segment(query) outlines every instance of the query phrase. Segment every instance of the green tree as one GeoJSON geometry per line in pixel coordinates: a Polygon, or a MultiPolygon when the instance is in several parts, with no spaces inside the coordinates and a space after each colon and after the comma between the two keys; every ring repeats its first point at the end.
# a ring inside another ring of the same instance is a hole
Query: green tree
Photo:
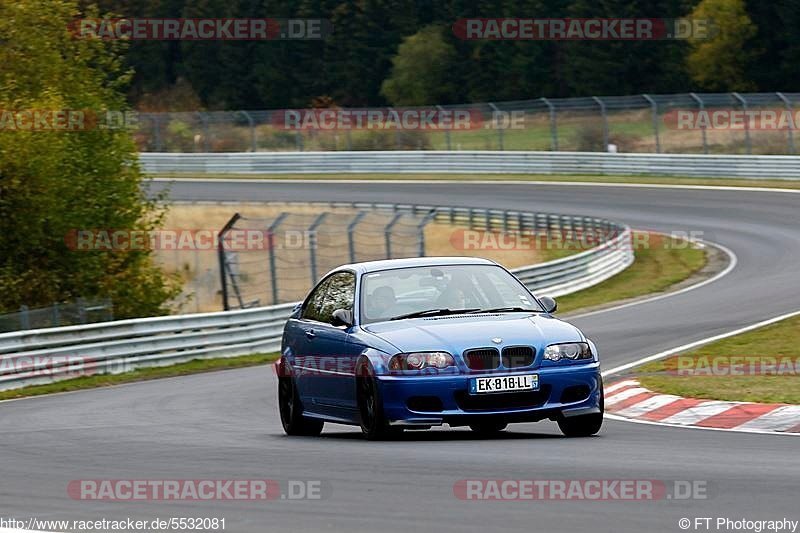
{"type": "Polygon", "coordinates": [[[411,36],[406,38],[399,47],[398,53],[393,60],[393,68],[390,77],[384,81],[381,92],[392,104],[410,106],[417,105],[450,103],[456,88],[449,75],[451,66],[456,57],[454,47],[444,39],[441,28],[434,26],[428,26],[411,36]]]}
{"type": "Polygon", "coordinates": [[[756,34],[757,29],[746,12],[744,0],[702,0],[692,12],[689,18],[712,20],[717,32],[708,38],[690,38],[691,50],[687,57],[687,67],[693,80],[703,89],[714,91],[745,91],[755,89],[754,85],[746,75],[747,67],[753,56],[748,41],[756,34]]]}
{"type": "MultiPolygon", "coordinates": [[[[80,131],[59,131],[49,127],[38,130],[19,129],[8,123],[0,131],[0,310],[15,310],[22,304],[36,306],[83,297],[111,297],[118,317],[142,316],[167,312],[168,301],[179,292],[179,285],[155,266],[148,250],[122,252],[76,251],[69,243],[74,231],[96,229],[149,230],[159,223],[162,208],[144,197],[135,146],[127,129],[90,128],[88,118],[80,131]]],[[[87,111],[100,114],[127,109],[123,92],[131,76],[122,65],[123,42],[74,38],[69,25],[75,17],[98,17],[97,12],[90,9],[80,13],[73,0],[0,0],[0,110],[7,110],[6,119],[24,110],[56,111],[61,110],[87,111]]]]}

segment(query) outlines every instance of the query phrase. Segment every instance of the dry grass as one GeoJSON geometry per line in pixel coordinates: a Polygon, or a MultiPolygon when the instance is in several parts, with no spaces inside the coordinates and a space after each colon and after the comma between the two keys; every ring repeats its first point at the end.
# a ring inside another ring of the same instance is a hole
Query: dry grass
{"type": "MultiPolygon", "coordinates": [[[[358,211],[351,208],[335,208],[295,204],[240,203],[236,204],[183,203],[172,205],[164,223],[164,228],[173,230],[220,229],[237,211],[245,217],[234,227],[265,231],[278,216],[287,213],[275,235],[275,265],[279,302],[301,299],[312,285],[312,277],[317,279],[330,269],[350,261],[346,227],[358,211]],[[309,236],[306,231],[323,210],[330,212],[316,231],[316,271],[313,277],[311,270],[309,236]]],[[[192,312],[216,311],[222,308],[218,259],[216,247],[200,250],[156,250],[158,261],[167,272],[180,272],[185,282],[183,311],[192,312]]],[[[494,260],[510,268],[546,261],[579,250],[540,249],[529,247],[509,250],[489,249],[466,249],[463,245],[463,227],[433,220],[425,227],[425,253],[429,256],[479,256],[494,260]]],[[[262,306],[273,302],[268,250],[260,249],[238,253],[243,302],[247,304],[257,300],[262,306]]],[[[355,227],[355,261],[381,259],[387,256],[384,229],[392,215],[386,212],[368,212],[355,227]]],[[[391,243],[393,257],[418,256],[417,227],[419,220],[404,217],[393,228],[391,243]]]]}

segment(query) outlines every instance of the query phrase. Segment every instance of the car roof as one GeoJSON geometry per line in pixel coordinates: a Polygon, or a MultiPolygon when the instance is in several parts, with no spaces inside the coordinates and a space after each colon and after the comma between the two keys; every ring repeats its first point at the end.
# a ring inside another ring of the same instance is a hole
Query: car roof
{"type": "Polygon", "coordinates": [[[477,257],[459,257],[424,257],[370,261],[343,265],[333,270],[336,271],[346,269],[353,270],[359,273],[366,273],[390,269],[416,267],[454,265],[496,265],[495,261],[477,257]]]}

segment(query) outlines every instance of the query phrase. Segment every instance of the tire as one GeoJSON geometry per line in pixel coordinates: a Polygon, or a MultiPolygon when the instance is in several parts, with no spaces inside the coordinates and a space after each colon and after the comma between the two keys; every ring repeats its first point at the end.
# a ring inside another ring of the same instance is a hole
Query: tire
{"type": "Polygon", "coordinates": [[[480,423],[472,424],[469,426],[472,431],[476,433],[481,435],[488,436],[494,435],[501,432],[506,429],[508,423],[500,422],[482,422],[480,423]]]}
{"type": "Polygon", "coordinates": [[[604,397],[602,381],[601,380],[600,385],[601,396],[599,402],[600,413],[589,414],[571,417],[558,416],[557,421],[559,428],[566,437],[586,437],[594,435],[599,432],[603,424],[604,408],[604,397]]]}
{"type": "Polygon", "coordinates": [[[278,400],[280,416],[283,428],[286,434],[292,436],[317,436],[321,433],[325,421],[313,419],[303,416],[302,411],[302,407],[293,378],[289,376],[278,378],[278,400]]]}
{"type": "Polygon", "coordinates": [[[365,362],[359,365],[356,380],[356,395],[360,418],[360,426],[363,434],[367,440],[389,440],[402,434],[402,428],[391,427],[384,415],[382,401],[377,381],[369,364],[365,362]]]}

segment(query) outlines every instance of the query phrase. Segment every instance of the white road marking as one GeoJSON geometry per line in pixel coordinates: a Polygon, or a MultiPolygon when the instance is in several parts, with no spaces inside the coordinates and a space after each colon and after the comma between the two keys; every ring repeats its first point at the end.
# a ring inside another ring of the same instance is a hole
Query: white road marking
{"type": "Polygon", "coordinates": [[[800,437],[800,433],[777,432],[769,430],[731,428],[719,428],[699,426],[689,426],[673,424],[667,424],[662,422],[633,418],[629,418],[606,412],[603,417],[608,420],[630,423],[675,428],[696,430],[729,432],[742,433],[748,433],[768,435],[776,435],[800,437]]]}
{"type": "Polygon", "coordinates": [[[633,387],[612,395],[605,398],[605,406],[607,407],[615,404],[625,400],[639,394],[646,392],[651,392],[647,389],[642,387],[633,387]]]}
{"type": "Polygon", "coordinates": [[[683,398],[672,395],[661,394],[642,401],[619,411],[614,412],[619,416],[638,417],[683,398]]]}
{"type": "Polygon", "coordinates": [[[697,240],[697,242],[704,245],[713,246],[723,251],[729,258],[729,263],[725,269],[710,278],[676,291],[666,293],[619,305],[579,314],[575,315],[566,315],[564,319],[572,320],[623,309],[625,308],[652,302],[686,293],[717,281],[727,275],[735,269],[738,264],[738,258],[734,252],[728,248],[722,245],[708,241],[697,240]]]}
{"type": "Polygon", "coordinates": [[[788,405],[776,409],[757,418],[740,425],[735,428],[745,430],[751,429],[760,430],[784,431],[800,424],[800,406],[794,405],[788,405]]]}
{"type": "Polygon", "coordinates": [[[734,402],[712,401],[708,401],[686,409],[661,421],[668,424],[688,425],[692,425],[710,417],[721,413],[741,403],[734,402]]]}
{"type": "Polygon", "coordinates": [[[615,391],[628,386],[638,385],[640,383],[635,380],[624,380],[605,387],[604,386],[604,391],[607,397],[608,396],[615,391]]]}
{"type": "Polygon", "coordinates": [[[703,339],[667,350],[659,353],[644,357],[635,361],[606,370],[601,373],[604,376],[612,375],[639,366],[648,362],[654,361],[707,344],[733,336],[760,328],[800,315],[800,310],[768,319],[757,323],[721,334],[703,339]]]}

